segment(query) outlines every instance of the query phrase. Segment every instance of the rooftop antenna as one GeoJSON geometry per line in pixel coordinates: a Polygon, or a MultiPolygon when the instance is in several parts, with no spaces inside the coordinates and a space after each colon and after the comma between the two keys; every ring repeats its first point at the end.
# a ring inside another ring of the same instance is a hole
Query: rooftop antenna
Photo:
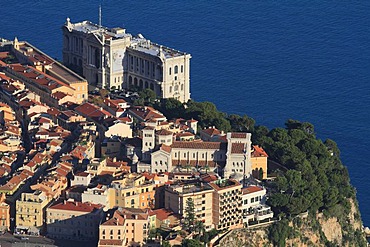
{"type": "Polygon", "coordinates": [[[106,87],[105,72],[105,68],[106,62],[104,58],[105,58],[105,41],[104,32],[102,28],[102,6],[100,3],[99,8],[99,30],[101,37],[102,46],[101,55],[101,61],[100,65],[101,71],[101,87],[104,88],[106,87]]]}
{"type": "Polygon", "coordinates": [[[102,25],[102,13],[101,8],[102,8],[100,3],[99,8],[99,29],[101,29],[102,25]]]}

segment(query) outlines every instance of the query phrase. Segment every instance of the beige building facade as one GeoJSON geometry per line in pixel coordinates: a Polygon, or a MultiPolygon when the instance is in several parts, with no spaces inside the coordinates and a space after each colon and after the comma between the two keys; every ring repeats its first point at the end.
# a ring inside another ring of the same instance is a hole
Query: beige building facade
{"type": "Polygon", "coordinates": [[[16,223],[17,227],[36,227],[40,228],[44,225],[45,215],[46,206],[51,202],[52,198],[47,196],[46,193],[39,190],[37,190],[32,193],[22,193],[20,199],[16,201],[16,223]]]}
{"type": "Polygon", "coordinates": [[[187,201],[190,197],[194,204],[195,219],[203,222],[206,230],[209,230],[213,228],[212,214],[213,210],[213,188],[207,184],[201,184],[193,183],[195,184],[170,185],[165,188],[165,208],[171,210],[176,214],[182,215],[184,218],[186,215],[185,211],[186,209],[187,201]]]}
{"type": "Polygon", "coordinates": [[[47,215],[46,219],[48,236],[51,238],[61,239],[82,240],[87,240],[94,239],[98,238],[98,232],[99,224],[102,219],[103,215],[103,206],[98,204],[76,202],[71,200],[58,203],[51,206],[46,210],[47,215]]]}
{"type": "Polygon", "coordinates": [[[139,89],[152,89],[159,97],[166,98],[175,98],[183,102],[187,102],[190,98],[190,61],[191,55],[177,50],[154,43],[144,37],[140,34],[135,37],[122,28],[111,28],[103,27],[87,21],[72,24],[68,18],[63,27],[63,62],[76,71],[82,74],[89,82],[90,89],[96,88],[139,89]]]}
{"type": "Polygon", "coordinates": [[[133,208],[118,208],[114,213],[112,217],[100,225],[99,230],[99,241],[98,246],[104,247],[109,246],[142,246],[145,242],[148,235],[149,227],[149,214],[148,210],[137,209],[133,208]]]}

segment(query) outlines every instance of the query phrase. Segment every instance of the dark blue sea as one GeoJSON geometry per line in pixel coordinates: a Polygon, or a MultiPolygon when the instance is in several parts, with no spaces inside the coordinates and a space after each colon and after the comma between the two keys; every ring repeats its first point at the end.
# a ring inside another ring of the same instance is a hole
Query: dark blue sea
{"type": "Polygon", "coordinates": [[[370,167],[369,155],[370,145],[370,1],[289,1],[285,0],[279,1],[168,1],[56,0],[0,0],[0,35],[11,40],[16,36],[21,40],[27,40],[55,58],[61,59],[62,40],[61,29],[66,17],[70,17],[73,22],[87,20],[98,22],[98,5],[102,2],[103,7],[102,16],[103,25],[111,27],[122,26],[129,32],[135,34],[140,33],[151,40],[192,54],[191,67],[191,86],[192,98],[198,101],[212,101],[223,111],[231,113],[246,114],[256,119],[257,123],[271,127],[283,126],[286,119],[291,118],[313,123],[318,136],[323,139],[330,138],[336,141],[340,147],[342,160],[348,167],[352,183],[357,189],[361,212],[364,224],[370,226],[370,181],[368,172],[370,167]]]}

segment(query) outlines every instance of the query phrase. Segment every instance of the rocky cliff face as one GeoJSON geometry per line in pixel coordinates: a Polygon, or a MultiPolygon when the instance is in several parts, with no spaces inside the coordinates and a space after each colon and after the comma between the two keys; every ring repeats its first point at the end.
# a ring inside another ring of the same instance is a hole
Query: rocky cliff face
{"type": "MultiPolygon", "coordinates": [[[[296,216],[288,222],[291,230],[284,246],[308,247],[317,246],[346,246],[350,247],[355,246],[365,246],[367,245],[357,204],[353,200],[349,199],[348,201],[350,208],[349,212],[341,205],[337,205],[330,214],[336,216],[328,217],[328,212],[319,213],[312,215],[304,215],[296,216]]],[[[221,240],[219,246],[262,246],[260,247],[274,246],[269,235],[270,227],[262,227],[254,229],[240,229],[232,231],[221,240]]]]}

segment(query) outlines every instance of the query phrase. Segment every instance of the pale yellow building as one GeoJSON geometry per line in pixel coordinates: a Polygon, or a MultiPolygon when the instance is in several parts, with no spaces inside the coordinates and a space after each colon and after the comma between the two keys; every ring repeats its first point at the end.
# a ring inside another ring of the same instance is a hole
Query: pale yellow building
{"type": "Polygon", "coordinates": [[[155,188],[158,186],[153,182],[149,182],[145,181],[145,177],[140,175],[130,175],[123,180],[114,182],[108,190],[108,207],[111,208],[118,206],[118,207],[137,208],[145,209],[148,208],[153,208],[155,204],[155,188]]]}
{"type": "Polygon", "coordinates": [[[190,197],[194,204],[195,214],[195,219],[203,222],[207,231],[213,228],[213,224],[212,220],[213,212],[212,204],[213,200],[213,188],[207,184],[197,183],[170,185],[165,188],[165,208],[171,210],[175,213],[186,217],[186,213],[187,201],[190,197]]]}
{"type": "Polygon", "coordinates": [[[267,178],[268,171],[267,170],[267,162],[268,156],[266,152],[265,152],[263,148],[256,145],[253,145],[252,153],[251,156],[251,160],[252,174],[255,178],[260,179],[265,179],[267,178]],[[261,177],[261,170],[262,172],[262,178],[261,177]]]}
{"type": "Polygon", "coordinates": [[[20,199],[16,201],[16,223],[15,221],[17,227],[35,227],[40,228],[44,225],[45,215],[46,206],[51,202],[52,198],[48,196],[45,192],[38,190],[31,193],[22,193],[20,199]]]}

